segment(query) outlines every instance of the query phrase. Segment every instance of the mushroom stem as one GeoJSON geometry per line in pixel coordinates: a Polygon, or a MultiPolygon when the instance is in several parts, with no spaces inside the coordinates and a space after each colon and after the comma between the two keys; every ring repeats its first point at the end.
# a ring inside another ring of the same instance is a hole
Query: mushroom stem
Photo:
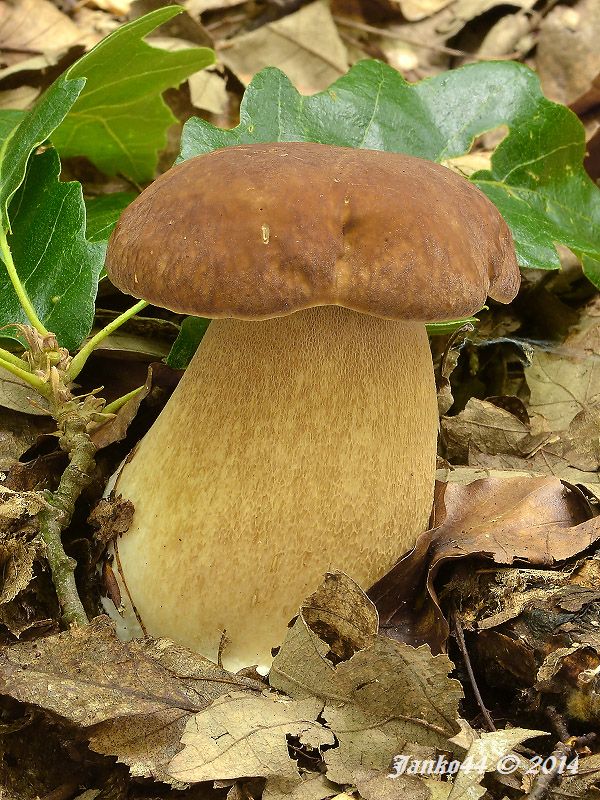
{"type": "Polygon", "coordinates": [[[230,670],[253,664],[269,667],[272,648],[279,645],[302,600],[317,588],[326,570],[341,569],[366,588],[384,574],[426,528],[432,504],[438,418],[432,361],[424,324],[383,319],[332,306],[322,306],[259,322],[223,319],[213,321],[172,398],[119,476],[116,491],[136,505],[132,527],[118,543],[118,559],[125,585],[149,634],[166,635],[216,660],[223,631],[228,640],[223,653],[223,665],[230,670]]]}

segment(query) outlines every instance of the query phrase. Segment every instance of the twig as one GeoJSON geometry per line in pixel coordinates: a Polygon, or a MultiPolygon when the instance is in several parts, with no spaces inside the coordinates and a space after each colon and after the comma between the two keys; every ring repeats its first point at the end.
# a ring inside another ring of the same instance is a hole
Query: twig
{"type": "Polygon", "coordinates": [[[457,640],[469,678],[475,697],[489,730],[496,731],[497,729],[493,720],[482,699],[475,677],[468,652],[466,646],[463,629],[460,620],[458,610],[454,607],[452,613],[452,619],[457,640]]]}
{"type": "Polygon", "coordinates": [[[561,741],[565,741],[569,739],[569,733],[564,718],[553,705],[549,705],[543,710],[549,720],[555,732],[561,741]]]}
{"type": "Polygon", "coordinates": [[[63,621],[69,625],[83,626],[88,624],[88,619],[78,594],[75,578],[76,561],[67,556],[62,545],[62,532],[70,523],[78,497],[91,480],[91,474],[95,466],[94,458],[96,449],[88,434],[85,414],[79,413],[83,405],[72,402],[65,404],[66,408],[55,410],[57,421],[62,432],[59,442],[62,449],[69,454],[70,461],[62,476],[58,489],[54,493],[47,492],[44,497],[52,508],[42,510],[39,515],[41,536],[46,545],[48,561],[51,569],[53,581],[62,612],[63,621]]]}
{"type": "Polygon", "coordinates": [[[536,777],[531,790],[526,797],[530,800],[543,800],[547,798],[553,785],[558,781],[560,777],[559,768],[565,759],[567,759],[572,753],[573,749],[570,743],[560,741],[553,751],[550,757],[554,759],[554,764],[553,768],[547,771],[540,772],[536,777]]]}

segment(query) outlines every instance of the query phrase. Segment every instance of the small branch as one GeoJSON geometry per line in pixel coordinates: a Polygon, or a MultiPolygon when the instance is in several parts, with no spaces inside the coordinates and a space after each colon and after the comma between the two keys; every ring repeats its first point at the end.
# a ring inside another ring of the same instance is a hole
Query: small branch
{"type": "Polygon", "coordinates": [[[10,279],[18,299],[32,327],[42,335],[47,335],[48,331],[41,322],[17,273],[4,229],[0,227],[0,252],[10,279]]]}
{"type": "Polygon", "coordinates": [[[497,729],[493,720],[482,699],[475,677],[468,652],[466,646],[463,629],[460,620],[458,610],[454,607],[452,615],[452,619],[457,640],[469,678],[475,697],[489,730],[496,731],[497,729]]]}
{"type": "Polygon", "coordinates": [[[554,730],[561,741],[567,741],[570,735],[564,719],[553,705],[548,705],[544,710],[546,716],[549,720],[554,730]]]}
{"type": "Polygon", "coordinates": [[[148,302],[142,300],[133,306],[107,325],[88,341],[72,360],[66,376],[67,381],[72,381],[78,376],[92,352],[101,342],[128,320],[148,305],[148,302]]]}
{"type": "Polygon", "coordinates": [[[38,393],[47,398],[48,396],[48,385],[40,378],[27,370],[15,365],[9,361],[0,356],[0,367],[1,367],[9,372],[30,384],[38,393]]]}
{"type": "Polygon", "coordinates": [[[108,414],[114,414],[126,403],[131,399],[140,393],[146,386],[141,386],[137,388],[113,401],[109,404],[104,407],[103,413],[108,414]]]}
{"type": "Polygon", "coordinates": [[[52,509],[43,509],[39,514],[41,533],[47,549],[47,557],[52,573],[53,581],[61,607],[64,622],[70,625],[75,624],[81,626],[88,625],[88,619],[78,594],[74,575],[76,562],[67,556],[63,548],[61,535],[63,530],[70,524],[76,501],[85,487],[89,484],[94,466],[95,447],[87,433],[85,419],[77,413],[78,407],[71,406],[69,410],[57,412],[58,422],[63,431],[59,441],[62,449],[69,454],[70,462],[63,474],[58,489],[53,493],[47,493],[45,497],[52,509]]]}
{"type": "Polygon", "coordinates": [[[559,772],[559,767],[563,761],[571,756],[573,751],[571,746],[563,742],[559,742],[553,751],[550,757],[554,759],[555,766],[547,772],[540,772],[535,779],[532,789],[526,797],[530,800],[545,800],[549,796],[553,786],[557,783],[561,776],[559,772]]]}

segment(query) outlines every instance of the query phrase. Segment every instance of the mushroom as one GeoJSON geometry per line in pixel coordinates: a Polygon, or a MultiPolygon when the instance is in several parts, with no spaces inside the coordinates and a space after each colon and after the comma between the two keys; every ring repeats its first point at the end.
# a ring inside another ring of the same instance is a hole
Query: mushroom
{"type": "Polygon", "coordinates": [[[215,660],[224,640],[223,663],[230,670],[256,664],[265,671],[302,599],[315,590],[327,570],[341,569],[366,588],[383,575],[427,527],[433,495],[438,419],[434,375],[425,322],[460,318],[480,310],[488,296],[507,303],[516,295],[520,279],[510,232],[494,205],[470,182],[438,164],[400,154],[305,143],[273,143],[226,148],[185,161],[158,178],[124,212],[110,240],[106,269],[119,289],[176,312],[213,318],[197,352],[166,407],[122,469],[115,491],[136,506],[132,526],[115,547],[121,583],[149,634],[167,636],[215,660]]]}

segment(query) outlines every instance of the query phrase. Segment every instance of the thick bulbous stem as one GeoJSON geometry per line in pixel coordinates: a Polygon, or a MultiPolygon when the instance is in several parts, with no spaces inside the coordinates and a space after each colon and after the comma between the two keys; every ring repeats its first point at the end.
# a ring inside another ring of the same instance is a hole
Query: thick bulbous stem
{"type": "Polygon", "coordinates": [[[136,505],[132,527],[118,543],[118,561],[127,589],[149,634],[168,636],[216,660],[224,630],[228,641],[223,652],[223,665],[231,670],[254,664],[267,667],[301,601],[318,587],[326,570],[343,570],[365,588],[384,574],[426,528],[432,504],[438,418],[432,361],[424,325],[382,319],[327,305],[264,321],[213,320],[194,358],[167,406],[121,473],[115,491],[136,505]]]}

